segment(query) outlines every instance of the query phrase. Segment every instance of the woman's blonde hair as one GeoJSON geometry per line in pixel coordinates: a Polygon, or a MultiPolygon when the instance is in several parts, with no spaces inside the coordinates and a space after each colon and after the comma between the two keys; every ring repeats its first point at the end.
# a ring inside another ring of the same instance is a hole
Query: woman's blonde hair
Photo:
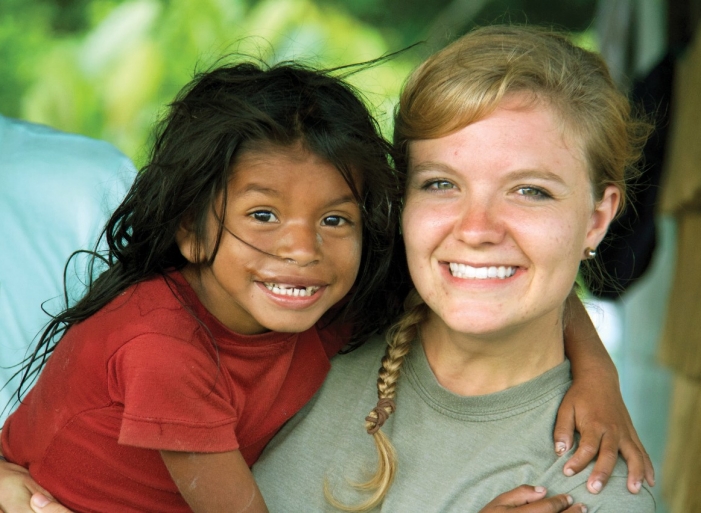
{"type": "MultiPolygon", "coordinates": [[[[519,26],[490,26],[475,29],[425,61],[410,75],[404,87],[396,113],[394,138],[398,171],[405,176],[407,172],[409,146],[412,140],[440,138],[486,117],[509,95],[526,93],[533,103],[543,102],[555,110],[561,119],[564,133],[580,140],[589,169],[594,197],[600,200],[607,185],[616,185],[621,192],[621,209],[625,201],[626,181],[640,157],[651,126],[633,114],[629,100],[615,85],[601,56],[574,45],[565,35],[543,28],[519,26]]],[[[368,482],[356,485],[358,489],[372,492],[367,500],[355,506],[342,505],[327,492],[327,498],[334,506],[347,511],[365,511],[381,503],[392,483],[396,470],[396,455],[391,443],[379,428],[395,408],[396,385],[402,364],[428,313],[428,308],[415,290],[407,297],[406,312],[387,334],[387,347],[378,378],[378,404],[366,419],[366,429],[372,434],[377,448],[379,463],[376,473],[368,482]]]]}
{"type": "Polygon", "coordinates": [[[601,56],[573,44],[567,36],[545,28],[496,25],[474,30],[429,58],[410,75],[402,93],[395,118],[394,142],[404,166],[407,162],[409,145],[412,140],[442,137],[484,118],[496,109],[505,97],[517,93],[531,94],[534,102],[546,102],[560,116],[567,133],[581,139],[593,186],[595,198],[600,199],[607,185],[616,185],[621,191],[623,209],[626,189],[626,179],[633,173],[651,129],[650,124],[633,113],[629,99],[616,86],[601,56]]]}

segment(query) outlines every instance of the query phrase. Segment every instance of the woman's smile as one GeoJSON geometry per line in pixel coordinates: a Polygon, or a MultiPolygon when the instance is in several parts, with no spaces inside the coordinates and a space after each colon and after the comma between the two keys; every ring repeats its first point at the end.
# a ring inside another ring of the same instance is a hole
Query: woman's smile
{"type": "Polygon", "coordinates": [[[496,279],[503,280],[512,277],[516,272],[519,267],[500,265],[493,265],[487,266],[471,265],[452,262],[448,264],[451,276],[462,279],[474,279],[479,280],[496,279]]]}
{"type": "Polygon", "coordinates": [[[600,213],[591,191],[589,172],[580,140],[566,136],[552,108],[543,102],[524,106],[523,98],[512,96],[485,118],[443,137],[410,142],[409,177],[402,222],[410,273],[419,293],[448,330],[470,337],[488,336],[492,340],[501,333],[513,335],[515,326],[535,334],[560,322],[562,305],[573,285],[585,247],[596,247],[604,234],[608,219],[600,213]]]}

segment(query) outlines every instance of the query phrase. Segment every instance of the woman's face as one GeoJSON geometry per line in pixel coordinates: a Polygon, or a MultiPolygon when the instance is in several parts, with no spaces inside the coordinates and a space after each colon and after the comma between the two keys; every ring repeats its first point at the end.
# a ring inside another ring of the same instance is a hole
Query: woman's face
{"type": "Polygon", "coordinates": [[[516,96],[507,100],[491,115],[447,136],[436,139],[415,141],[410,144],[409,173],[402,224],[410,273],[419,293],[433,311],[450,330],[483,338],[513,334],[526,327],[549,326],[560,321],[563,302],[571,289],[586,248],[597,248],[617,208],[621,194],[615,186],[609,186],[600,202],[595,202],[581,141],[565,138],[555,110],[541,102],[528,107],[516,96]]]}

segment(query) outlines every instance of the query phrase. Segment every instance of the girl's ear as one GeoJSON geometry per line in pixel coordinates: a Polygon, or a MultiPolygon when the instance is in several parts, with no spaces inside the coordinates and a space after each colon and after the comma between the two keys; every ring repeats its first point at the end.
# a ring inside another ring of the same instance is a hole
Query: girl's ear
{"type": "Polygon", "coordinates": [[[196,235],[195,231],[190,220],[182,220],[176,234],[176,242],[183,257],[192,264],[198,264],[203,262],[206,258],[202,244],[199,244],[196,235]]]}
{"type": "Polygon", "coordinates": [[[613,185],[609,185],[605,190],[602,199],[597,203],[591,216],[589,227],[582,252],[583,255],[586,249],[596,249],[605,236],[609,226],[617,213],[621,198],[621,193],[619,188],[613,185]]]}

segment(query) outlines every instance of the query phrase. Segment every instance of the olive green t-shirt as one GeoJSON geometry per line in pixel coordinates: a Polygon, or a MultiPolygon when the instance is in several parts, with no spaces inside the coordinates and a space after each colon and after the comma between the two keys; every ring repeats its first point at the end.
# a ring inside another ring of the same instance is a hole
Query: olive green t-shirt
{"type": "MultiPolygon", "coordinates": [[[[397,449],[398,467],[395,481],[382,505],[373,511],[410,513],[447,512],[477,512],[498,495],[522,484],[544,485],[550,494],[567,493],[588,506],[590,512],[646,513],[655,511],[653,496],[645,486],[636,496],[626,489],[627,467],[620,459],[608,484],[600,494],[592,495],[586,489],[586,481],[593,465],[574,477],[565,477],[561,469],[574,450],[558,458],[553,449],[552,431],[560,401],[572,382],[568,361],[523,384],[494,394],[467,397],[454,394],[441,386],[430,369],[421,345],[415,342],[403,367],[397,393],[397,410],[382,428],[397,449]]],[[[384,349],[384,341],[377,336],[353,353],[336,357],[326,382],[311,402],[287,424],[270,444],[254,468],[254,473],[270,511],[282,513],[336,511],[324,500],[323,487],[326,479],[337,498],[349,504],[358,503],[363,495],[347,483],[365,481],[375,468],[377,455],[372,438],[364,430],[364,419],[377,402],[376,379],[384,349]]]]}

